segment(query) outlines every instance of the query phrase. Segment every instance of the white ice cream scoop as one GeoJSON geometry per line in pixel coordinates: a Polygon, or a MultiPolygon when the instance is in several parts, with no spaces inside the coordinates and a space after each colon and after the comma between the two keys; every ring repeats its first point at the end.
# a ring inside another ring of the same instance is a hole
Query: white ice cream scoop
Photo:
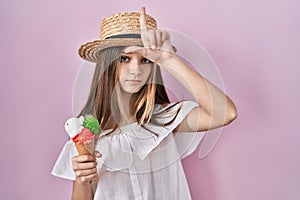
{"type": "Polygon", "coordinates": [[[82,116],[78,117],[80,118],[74,117],[70,118],[66,121],[65,125],[65,129],[68,134],[70,137],[71,138],[75,137],[77,134],[81,132],[81,131],[84,127],[83,128],[84,117],[82,116]]]}

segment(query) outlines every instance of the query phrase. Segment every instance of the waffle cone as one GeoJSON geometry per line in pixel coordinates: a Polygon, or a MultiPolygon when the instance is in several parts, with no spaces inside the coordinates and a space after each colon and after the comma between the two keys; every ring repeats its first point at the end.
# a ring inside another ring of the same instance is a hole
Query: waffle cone
{"type": "Polygon", "coordinates": [[[95,145],[94,138],[90,143],[86,144],[84,144],[85,150],[86,148],[88,152],[92,155],[94,155],[95,145]]]}
{"type": "Polygon", "coordinates": [[[85,146],[85,145],[78,142],[75,142],[75,145],[80,156],[81,155],[92,155],[92,153],[90,153],[90,152],[85,146]]]}

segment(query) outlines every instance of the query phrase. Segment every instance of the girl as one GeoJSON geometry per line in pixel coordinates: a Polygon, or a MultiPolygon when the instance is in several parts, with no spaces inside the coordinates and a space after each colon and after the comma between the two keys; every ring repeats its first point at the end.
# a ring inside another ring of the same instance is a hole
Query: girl
{"type": "Polygon", "coordinates": [[[200,132],[224,126],[232,122],[237,116],[236,107],[229,97],[198,73],[193,70],[175,54],[176,48],[172,46],[169,34],[157,29],[155,20],[150,16],[145,14],[145,8],[142,8],[140,13],[122,13],[111,16],[103,20],[100,39],[83,45],[79,50],[79,55],[86,60],[97,63],[88,100],[80,115],[92,114],[96,116],[100,123],[101,131],[95,150],[95,155],[76,155],[76,149],[71,141],[66,144],[52,172],[55,175],[73,180],[73,199],[114,199],[118,200],[143,199],[151,200],[155,199],[164,200],[183,199],[187,200],[191,198],[181,162],[182,154],[176,143],[176,135],[185,132],[200,132]],[[164,69],[178,80],[190,93],[197,102],[185,101],[174,103],[170,102],[163,84],[160,68],[164,69]]]}

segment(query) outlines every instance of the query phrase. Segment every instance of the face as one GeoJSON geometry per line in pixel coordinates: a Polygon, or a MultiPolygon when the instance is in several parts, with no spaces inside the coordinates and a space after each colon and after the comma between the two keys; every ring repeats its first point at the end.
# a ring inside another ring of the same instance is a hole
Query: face
{"type": "Polygon", "coordinates": [[[136,93],[144,86],[147,81],[152,69],[152,62],[144,57],[137,53],[122,53],[120,60],[120,62],[117,68],[117,74],[119,78],[119,83],[121,88],[123,92],[129,93],[131,94],[136,93]]]}

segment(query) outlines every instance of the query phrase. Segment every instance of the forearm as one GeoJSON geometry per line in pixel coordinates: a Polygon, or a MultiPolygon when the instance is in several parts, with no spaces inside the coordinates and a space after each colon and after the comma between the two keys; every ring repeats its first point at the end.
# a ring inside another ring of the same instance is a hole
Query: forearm
{"type": "Polygon", "coordinates": [[[205,111],[211,115],[216,123],[219,123],[220,121],[224,121],[233,119],[236,114],[236,108],[234,104],[230,98],[226,94],[205,78],[200,74],[195,71],[189,66],[181,60],[178,56],[175,55],[163,63],[162,67],[167,71],[182,84],[201,106],[205,111]]]}
{"type": "Polygon", "coordinates": [[[91,184],[93,180],[98,180],[98,176],[97,167],[96,157],[99,158],[103,155],[99,152],[95,152],[95,156],[89,155],[78,155],[73,157],[72,159],[73,169],[76,174],[76,179],[73,183],[73,185],[72,200],[92,200],[94,195],[93,193],[92,184],[91,184]]]}
{"type": "Polygon", "coordinates": [[[78,183],[78,181],[74,181],[73,183],[72,200],[91,200],[93,199],[93,195],[92,184],[89,183],[83,184],[78,183]]]}

